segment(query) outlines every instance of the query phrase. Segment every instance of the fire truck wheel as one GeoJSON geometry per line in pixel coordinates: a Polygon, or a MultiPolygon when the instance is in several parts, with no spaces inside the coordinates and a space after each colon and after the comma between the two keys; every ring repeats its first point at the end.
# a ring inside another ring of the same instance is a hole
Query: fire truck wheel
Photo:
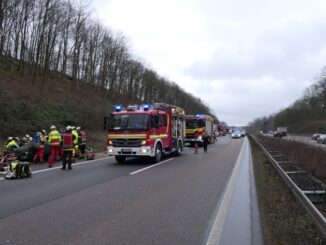
{"type": "Polygon", "coordinates": [[[124,163],[126,158],[125,156],[115,156],[116,161],[119,163],[124,163]]]}
{"type": "Polygon", "coordinates": [[[157,163],[161,161],[162,153],[162,149],[160,144],[158,143],[156,146],[155,150],[155,154],[154,159],[155,163],[157,163]]]}
{"type": "Polygon", "coordinates": [[[178,142],[177,147],[176,155],[179,156],[181,155],[182,151],[181,142],[178,142]]]}

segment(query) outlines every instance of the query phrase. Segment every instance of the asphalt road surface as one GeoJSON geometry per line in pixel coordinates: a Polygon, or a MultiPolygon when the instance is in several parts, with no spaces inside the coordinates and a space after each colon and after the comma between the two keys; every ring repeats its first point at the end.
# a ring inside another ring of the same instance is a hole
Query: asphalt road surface
{"type": "Polygon", "coordinates": [[[214,214],[237,159],[244,140],[221,137],[215,145],[210,145],[206,155],[201,147],[198,155],[193,153],[193,148],[186,148],[181,157],[167,157],[159,164],[155,165],[148,160],[132,159],[123,164],[117,164],[113,158],[109,157],[86,162],[73,165],[73,171],[64,171],[59,168],[49,169],[38,166],[34,168],[33,178],[16,180],[8,180],[0,179],[0,244],[136,244],[188,244],[206,244],[213,222],[214,214]]]}

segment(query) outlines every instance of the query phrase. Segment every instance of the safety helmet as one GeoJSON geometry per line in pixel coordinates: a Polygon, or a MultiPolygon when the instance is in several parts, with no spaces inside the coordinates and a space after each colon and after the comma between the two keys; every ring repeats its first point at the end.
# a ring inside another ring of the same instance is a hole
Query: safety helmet
{"type": "Polygon", "coordinates": [[[78,130],[81,130],[81,127],[79,126],[75,128],[78,130]]]}
{"type": "Polygon", "coordinates": [[[68,130],[72,130],[72,127],[71,126],[67,126],[66,128],[67,132],[68,130]]]}
{"type": "Polygon", "coordinates": [[[10,136],[9,138],[8,136],[8,141],[12,141],[13,139],[14,138],[10,136]]]}
{"type": "Polygon", "coordinates": [[[42,133],[41,132],[37,132],[36,135],[40,136],[42,133]]]}
{"type": "Polygon", "coordinates": [[[20,141],[19,137],[15,137],[13,138],[17,141],[20,141]]]}
{"type": "Polygon", "coordinates": [[[33,137],[29,137],[28,139],[30,142],[33,141],[33,137]]]}
{"type": "Polygon", "coordinates": [[[71,126],[71,129],[74,130],[75,128],[75,126],[71,126]]]}
{"type": "Polygon", "coordinates": [[[53,125],[49,128],[52,130],[56,129],[57,128],[53,125]]]}
{"type": "Polygon", "coordinates": [[[41,132],[45,135],[46,134],[46,130],[41,130],[41,132]]]}
{"type": "Polygon", "coordinates": [[[28,140],[30,136],[29,135],[29,134],[26,134],[25,136],[28,140]]]}

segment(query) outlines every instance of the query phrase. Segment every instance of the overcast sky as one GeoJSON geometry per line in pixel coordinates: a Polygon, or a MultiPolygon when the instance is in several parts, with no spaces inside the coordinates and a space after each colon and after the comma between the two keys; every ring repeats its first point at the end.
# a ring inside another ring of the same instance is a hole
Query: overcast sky
{"type": "Polygon", "coordinates": [[[225,121],[230,125],[245,125],[257,117],[268,115],[288,106],[301,96],[306,88],[311,84],[315,82],[315,78],[326,64],[326,0],[321,0],[93,0],[92,6],[96,15],[102,23],[117,32],[121,32],[128,38],[132,54],[146,65],[158,72],[162,76],[175,82],[187,91],[203,99],[220,119],[225,121]]]}

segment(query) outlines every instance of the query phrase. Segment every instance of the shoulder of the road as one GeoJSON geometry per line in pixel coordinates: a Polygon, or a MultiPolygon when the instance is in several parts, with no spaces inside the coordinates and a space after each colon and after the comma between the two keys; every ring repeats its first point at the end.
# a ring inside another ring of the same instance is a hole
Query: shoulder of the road
{"type": "Polygon", "coordinates": [[[232,173],[230,176],[223,195],[218,204],[215,212],[215,216],[212,222],[206,245],[227,244],[236,244],[249,245],[253,244],[258,245],[263,243],[259,213],[254,176],[252,168],[252,161],[250,145],[248,140],[246,137],[245,139],[232,173]]]}

